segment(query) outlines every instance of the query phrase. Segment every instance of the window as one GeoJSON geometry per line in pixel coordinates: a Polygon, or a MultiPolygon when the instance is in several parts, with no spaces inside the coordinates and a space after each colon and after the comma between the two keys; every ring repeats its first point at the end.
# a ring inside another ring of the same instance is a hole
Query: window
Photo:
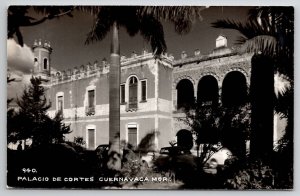
{"type": "Polygon", "coordinates": [[[127,142],[134,147],[137,147],[138,141],[138,127],[136,123],[128,123],[127,126],[127,142]]]}
{"type": "Polygon", "coordinates": [[[47,69],[48,67],[48,59],[46,58],[44,58],[44,69],[47,69]]]}
{"type": "Polygon", "coordinates": [[[93,90],[89,90],[88,93],[88,106],[90,107],[94,107],[95,93],[95,91],[93,90]]]}
{"type": "Polygon", "coordinates": [[[136,109],[137,107],[137,78],[133,76],[133,77],[130,78],[129,83],[129,106],[128,104],[129,109],[136,109]]]}
{"type": "Polygon", "coordinates": [[[86,115],[94,115],[95,113],[95,90],[88,90],[88,105],[86,107],[86,115]]]}
{"type": "Polygon", "coordinates": [[[137,128],[128,128],[128,143],[134,147],[138,146],[137,145],[137,128]]]}
{"type": "Polygon", "coordinates": [[[123,84],[121,85],[120,86],[120,100],[121,98],[120,103],[123,104],[125,103],[125,85],[123,84]]]}
{"type": "Polygon", "coordinates": [[[147,89],[146,84],[146,80],[142,81],[141,82],[141,100],[142,102],[146,101],[147,97],[146,99],[146,91],[147,89]]]}
{"type": "Polygon", "coordinates": [[[57,109],[58,107],[58,112],[64,113],[63,112],[63,96],[58,96],[57,99],[58,99],[57,104],[58,102],[58,106],[57,109]]]}
{"type": "Polygon", "coordinates": [[[95,129],[91,128],[88,128],[87,131],[87,146],[88,144],[87,148],[90,149],[95,149],[96,146],[95,129]]]}

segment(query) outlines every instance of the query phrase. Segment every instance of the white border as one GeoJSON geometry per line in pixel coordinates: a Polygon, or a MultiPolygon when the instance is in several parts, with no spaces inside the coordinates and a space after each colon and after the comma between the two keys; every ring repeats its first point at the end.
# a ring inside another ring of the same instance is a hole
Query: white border
{"type": "MultiPolygon", "coordinates": [[[[299,119],[300,106],[299,101],[300,91],[299,82],[300,69],[298,65],[300,64],[299,55],[299,43],[300,7],[300,0],[263,0],[265,1],[257,0],[201,0],[203,1],[195,0],[166,0],[162,1],[152,0],[124,0],[120,1],[102,0],[85,0],[87,1],[79,0],[26,0],[0,0],[0,22],[1,26],[0,31],[0,38],[1,42],[0,53],[0,77],[1,81],[6,81],[6,66],[7,62],[6,57],[7,20],[7,7],[10,5],[89,5],[142,5],[211,5],[220,6],[220,5],[235,6],[244,5],[242,6],[264,5],[283,6],[290,5],[295,6],[295,70],[295,106],[295,119],[299,119]]],[[[80,194],[85,194],[85,196],[94,195],[99,195],[99,191],[81,190],[70,190],[66,191],[56,190],[16,190],[6,190],[6,150],[7,146],[6,139],[6,131],[2,131],[1,134],[2,147],[0,151],[5,160],[0,161],[1,170],[0,187],[1,185],[0,195],[10,195],[14,196],[18,195],[23,196],[56,195],[73,196],[80,191],[80,194]]],[[[167,195],[178,196],[187,193],[191,196],[208,193],[210,196],[219,195],[230,196],[243,194],[244,196],[253,195],[272,195],[277,192],[269,191],[216,191],[202,190],[201,192],[197,191],[188,191],[184,190],[178,191],[161,191],[157,190],[154,194],[161,195],[167,195]]],[[[294,181],[295,191],[279,192],[290,195],[300,195],[299,170],[299,164],[298,149],[300,149],[299,140],[300,142],[300,134],[295,131],[295,135],[294,139],[295,143],[294,151],[295,157],[295,177],[294,181]]],[[[6,101],[7,89],[6,82],[2,82],[0,85],[1,92],[0,107],[1,111],[6,111],[6,101]]],[[[109,192],[105,191],[105,194],[109,195],[132,196],[141,194],[141,191],[128,191],[110,190],[109,192]]],[[[0,122],[1,130],[6,130],[6,112],[0,112],[0,122]]],[[[151,196],[155,192],[147,190],[143,190],[142,193],[146,196],[151,196]]],[[[294,130],[300,130],[300,121],[295,120],[295,125],[294,130]]]]}

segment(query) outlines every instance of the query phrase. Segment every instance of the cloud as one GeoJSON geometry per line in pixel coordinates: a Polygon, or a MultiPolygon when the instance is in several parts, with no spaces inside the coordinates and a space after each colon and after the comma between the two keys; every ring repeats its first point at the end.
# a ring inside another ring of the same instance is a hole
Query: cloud
{"type": "Polygon", "coordinates": [[[10,72],[10,78],[14,78],[16,80],[7,84],[7,98],[9,99],[13,98],[13,103],[15,102],[17,97],[19,98],[21,97],[26,86],[29,86],[31,77],[31,74],[23,74],[19,72],[10,72]]]}
{"type": "Polygon", "coordinates": [[[34,55],[30,47],[28,47],[25,43],[23,47],[22,48],[19,44],[18,45],[14,39],[8,39],[7,42],[7,65],[9,70],[13,72],[20,72],[26,74],[32,73],[31,72],[31,70],[33,70],[34,63],[33,58],[34,60],[34,55]]]}

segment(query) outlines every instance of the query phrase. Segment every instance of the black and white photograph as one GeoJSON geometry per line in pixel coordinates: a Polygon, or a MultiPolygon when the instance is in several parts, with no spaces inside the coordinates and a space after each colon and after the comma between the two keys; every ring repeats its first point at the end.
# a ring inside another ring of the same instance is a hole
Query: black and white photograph
{"type": "Polygon", "coordinates": [[[294,190],[294,6],[284,6],[179,6],[103,5],[99,6],[61,5],[12,5],[7,8],[7,159],[6,188],[11,189],[94,189],[207,190],[294,190]]]}

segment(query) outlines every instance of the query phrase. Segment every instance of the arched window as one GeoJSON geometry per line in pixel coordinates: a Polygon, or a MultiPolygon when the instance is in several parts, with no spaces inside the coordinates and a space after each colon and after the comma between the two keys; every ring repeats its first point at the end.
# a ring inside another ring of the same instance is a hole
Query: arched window
{"type": "Polygon", "coordinates": [[[182,79],[177,85],[177,109],[186,108],[193,104],[194,102],[194,90],[193,85],[191,81],[187,79],[182,79]]]}
{"type": "Polygon", "coordinates": [[[44,62],[43,63],[44,69],[47,69],[48,67],[48,59],[46,58],[44,58],[44,62]]]}
{"type": "Polygon", "coordinates": [[[136,77],[134,76],[132,76],[129,80],[129,106],[128,104],[129,109],[132,109],[137,108],[137,97],[138,81],[136,77]]]}
{"type": "Polygon", "coordinates": [[[245,76],[240,72],[238,71],[232,71],[226,75],[223,81],[222,90],[222,102],[224,106],[228,107],[235,106],[239,106],[245,103],[246,103],[247,97],[247,85],[245,76]]]}
{"type": "Polygon", "coordinates": [[[208,105],[217,104],[218,102],[219,95],[218,92],[218,83],[215,77],[211,76],[212,75],[208,75],[201,78],[198,85],[197,98],[197,103],[201,105],[208,105]]]}

